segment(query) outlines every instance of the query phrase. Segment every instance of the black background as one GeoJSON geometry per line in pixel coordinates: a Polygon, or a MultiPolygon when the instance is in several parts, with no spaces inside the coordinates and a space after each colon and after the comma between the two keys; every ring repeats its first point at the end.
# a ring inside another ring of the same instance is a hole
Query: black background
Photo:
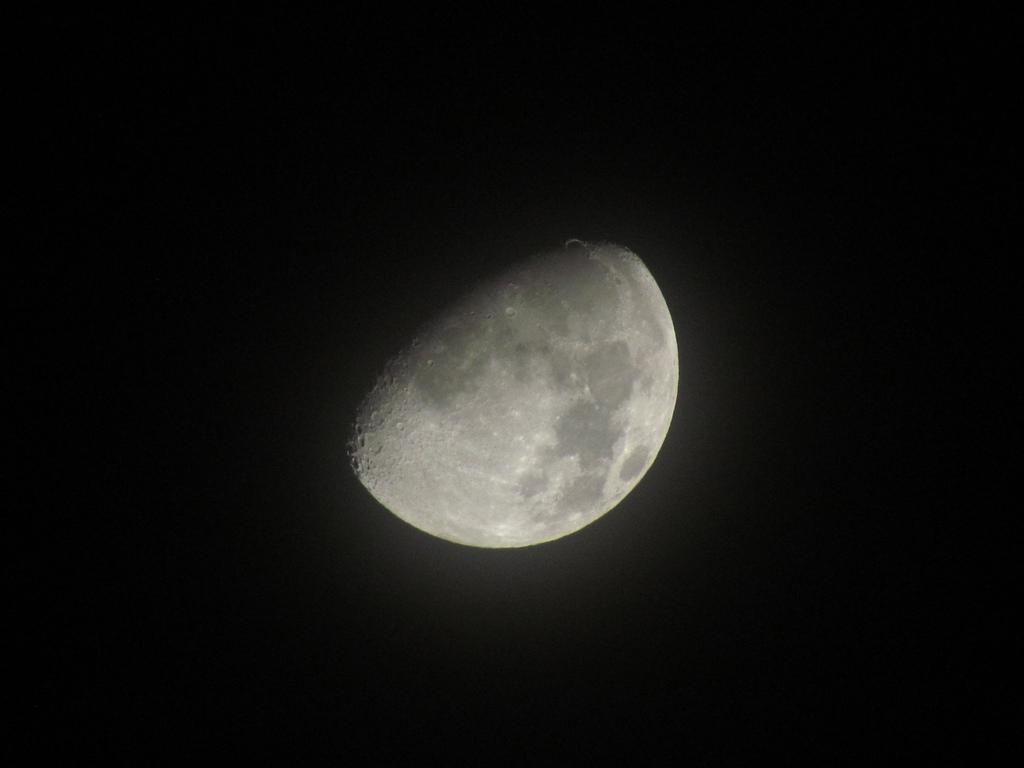
{"type": "Polygon", "coordinates": [[[32,678],[18,704],[34,749],[65,748],[125,763],[187,751],[256,749],[377,764],[584,762],[621,754],[633,765],[694,756],[708,761],[774,753],[839,762],[996,748],[1020,715],[1020,697],[1005,655],[1021,638],[1011,632],[1006,530],[993,526],[994,485],[967,477],[967,463],[995,461],[997,419],[982,414],[980,370],[1013,351],[994,334],[976,332],[978,288],[997,306],[1019,287],[988,238],[1001,229],[995,172],[1016,157],[997,143],[1002,46],[994,19],[837,15],[646,18],[625,10],[602,21],[535,14],[315,16],[43,18],[20,51],[14,97],[25,131],[12,162],[31,177],[11,210],[44,214],[30,232],[23,273],[8,282],[16,314],[17,432],[34,543],[12,560],[29,630],[11,673],[32,678]],[[494,269],[573,237],[629,245],[657,278],[675,320],[681,367],[679,399],[666,444],[642,484],[610,514],[572,537],[524,550],[484,551],[435,540],[390,516],[349,471],[345,448],[355,408],[388,358],[431,313],[494,269]]]}

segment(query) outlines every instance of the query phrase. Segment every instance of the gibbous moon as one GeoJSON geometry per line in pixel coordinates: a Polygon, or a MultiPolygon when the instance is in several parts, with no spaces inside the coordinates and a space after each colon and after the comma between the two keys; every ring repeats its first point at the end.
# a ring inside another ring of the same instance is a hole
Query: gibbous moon
{"type": "Polygon", "coordinates": [[[668,307],[652,275],[637,255],[621,246],[570,241],[563,248],[527,259],[469,293],[432,322],[390,362],[359,409],[349,449],[356,476],[379,502],[405,522],[439,538],[477,547],[521,547],[557,539],[585,527],[610,510],[632,490],[652,465],[667,433],[677,397],[679,352],[668,307]]]}

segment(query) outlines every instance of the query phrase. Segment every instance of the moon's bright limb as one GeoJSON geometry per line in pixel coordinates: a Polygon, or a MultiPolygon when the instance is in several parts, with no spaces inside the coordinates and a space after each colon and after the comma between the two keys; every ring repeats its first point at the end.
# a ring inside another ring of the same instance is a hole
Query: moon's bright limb
{"type": "Polygon", "coordinates": [[[579,530],[610,510],[635,486],[651,466],[667,434],[676,399],[678,380],[678,348],[668,307],[651,274],[637,256],[621,246],[571,241],[562,249],[529,259],[474,291],[443,314],[391,362],[359,410],[350,449],[356,475],[373,496],[398,517],[424,531],[447,540],[480,547],[520,547],[553,540],[579,530]]]}

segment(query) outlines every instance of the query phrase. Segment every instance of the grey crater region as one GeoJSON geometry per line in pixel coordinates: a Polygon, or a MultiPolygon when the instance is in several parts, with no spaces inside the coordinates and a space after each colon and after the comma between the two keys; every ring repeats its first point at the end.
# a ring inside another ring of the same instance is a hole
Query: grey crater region
{"type": "Polygon", "coordinates": [[[654,279],[640,258],[622,246],[571,240],[562,248],[527,259],[468,293],[424,328],[388,365],[359,409],[349,447],[353,467],[359,480],[384,507],[406,522],[439,538],[480,547],[520,547],[557,539],[585,527],[610,510],[632,490],[650,468],[667,434],[676,401],[678,381],[678,348],[668,307],[654,279]]]}

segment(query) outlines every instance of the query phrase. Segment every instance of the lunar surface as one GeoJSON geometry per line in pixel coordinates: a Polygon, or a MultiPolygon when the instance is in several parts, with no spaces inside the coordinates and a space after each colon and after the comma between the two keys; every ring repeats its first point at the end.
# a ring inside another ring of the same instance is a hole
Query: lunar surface
{"type": "Polygon", "coordinates": [[[668,431],[676,400],[678,380],[677,343],[668,307],[652,275],[640,259],[625,247],[572,240],[560,249],[527,259],[468,294],[436,319],[391,360],[358,411],[349,453],[357,477],[376,499],[399,518],[428,533],[458,543],[482,547],[520,547],[557,539],[580,529],[607,513],[635,487],[653,463],[668,431]]]}

